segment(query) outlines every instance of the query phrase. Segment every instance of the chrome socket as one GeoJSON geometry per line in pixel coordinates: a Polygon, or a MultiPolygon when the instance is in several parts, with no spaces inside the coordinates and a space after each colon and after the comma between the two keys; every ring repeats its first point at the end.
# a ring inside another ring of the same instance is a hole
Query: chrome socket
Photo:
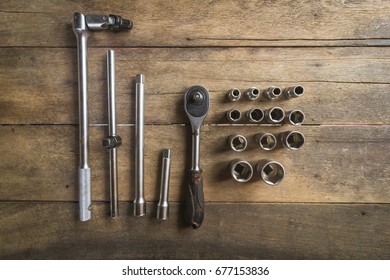
{"type": "Polygon", "coordinates": [[[233,102],[238,101],[241,97],[241,92],[240,90],[236,88],[233,88],[227,92],[226,96],[228,100],[233,102]]]}
{"type": "Polygon", "coordinates": [[[236,159],[230,162],[229,168],[231,175],[237,182],[247,182],[252,178],[253,174],[253,168],[250,163],[244,160],[240,159],[236,159]]]}
{"type": "Polygon", "coordinates": [[[305,90],[303,86],[299,85],[297,86],[285,88],[283,92],[287,99],[300,97],[301,96],[304,94],[305,90]]]}
{"type": "Polygon", "coordinates": [[[245,95],[249,100],[253,101],[259,98],[260,94],[260,93],[259,89],[255,87],[252,87],[250,88],[245,91],[245,95]]]}
{"type": "Polygon", "coordinates": [[[247,112],[247,117],[250,122],[254,123],[258,123],[262,121],[264,117],[264,111],[259,108],[253,108],[247,112]]]}
{"type": "Polygon", "coordinates": [[[285,113],[283,109],[279,107],[274,107],[265,111],[265,119],[266,119],[268,123],[274,124],[278,124],[282,122],[283,121],[285,117],[285,113]]]}
{"type": "Polygon", "coordinates": [[[240,152],[244,151],[247,147],[247,140],[244,136],[240,135],[230,135],[228,139],[228,143],[230,147],[233,151],[240,152]]]}
{"type": "Polygon", "coordinates": [[[267,100],[273,100],[279,97],[282,93],[282,89],[279,87],[271,86],[273,87],[270,87],[263,92],[263,98],[267,100]]]}
{"type": "Polygon", "coordinates": [[[288,112],[287,111],[285,119],[285,123],[293,125],[300,125],[304,122],[305,118],[305,117],[304,113],[300,110],[293,110],[288,112]]]}
{"type": "Polygon", "coordinates": [[[300,132],[296,131],[286,131],[279,134],[279,138],[282,145],[287,148],[293,150],[298,150],[303,147],[304,143],[305,143],[305,139],[304,135],[300,132]]]}
{"type": "Polygon", "coordinates": [[[276,146],[277,144],[277,140],[275,136],[273,134],[269,133],[260,133],[262,134],[257,134],[255,137],[256,143],[258,146],[264,150],[269,151],[273,150],[276,146]]]}
{"type": "Polygon", "coordinates": [[[226,115],[229,121],[234,122],[238,122],[241,118],[241,112],[237,109],[233,109],[228,111],[227,111],[226,115]]]}
{"type": "Polygon", "coordinates": [[[285,170],[283,166],[278,162],[273,160],[265,159],[267,160],[262,160],[258,161],[255,168],[258,176],[263,180],[266,184],[274,186],[280,183],[283,179],[285,175],[285,170]]]}

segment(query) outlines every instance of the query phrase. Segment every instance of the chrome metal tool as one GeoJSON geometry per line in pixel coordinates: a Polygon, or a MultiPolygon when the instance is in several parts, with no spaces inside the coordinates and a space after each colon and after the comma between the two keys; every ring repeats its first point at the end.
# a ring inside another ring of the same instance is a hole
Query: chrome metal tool
{"type": "Polygon", "coordinates": [[[185,218],[188,224],[190,224],[195,230],[201,226],[204,219],[204,205],[203,182],[202,170],[200,167],[200,132],[201,126],[209,110],[210,105],[209,94],[205,88],[201,86],[194,86],[189,88],[184,97],[184,109],[190,121],[192,129],[192,159],[191,168],[188,175],[188,181],[185,205],[185,218]]]}
{"type": "Polygon", "coordinates": [[[127,30],[131,29],[133,25],[131,21],[123,19],[119,16],[113,15],[85,15],[77,11],[73,16],[73,30],[77,40],[78,72],[79,113],[79,142],[80,156],[79,179],[79,196],[80,218],[81,221],[86,221],[91,219],[91,170],[89,166],[88,152],[89,144],[88,128],[89,124],[88,115],[88,55],[87,48],[88,38],[91,31],[109,29],[113,31],[127,30]]]}
{"type": "Polygon", "coordinates": [[[158,205],[157,210],[157,219],[165,220],[168,219],[169,213],[169,203],[168,199],[169,191],[170,167],[171,159],[171,150],[169,149],[164,149],[162,153],[162,170],[161,177],[160,196],[158,205]]]}
{"type": "Polygon", "coordinates": [[[116,105],[115,82],[115,52],[112,50],[107,50],[107,72],[108,80],[107,78],[108,92],[108,125],[109,135],[103,139],[103,146],[109,150],[109,163],[110,185],[110,201],[111,217],[114,218],[119,215],[118,206],[118,175],[117,152],[117,148],[121,145],[122,141],[120,136],[116,132],[116,105]]]}
{"type": "Polygon", "coordinates": [[[144,216],[146,213],[146,205],[144,197],[144,75],[140,74],[136,74],[136,104],[135,133],[136,139],[135,162],[135,196],[133,212],[135,217],[144,216]]]}

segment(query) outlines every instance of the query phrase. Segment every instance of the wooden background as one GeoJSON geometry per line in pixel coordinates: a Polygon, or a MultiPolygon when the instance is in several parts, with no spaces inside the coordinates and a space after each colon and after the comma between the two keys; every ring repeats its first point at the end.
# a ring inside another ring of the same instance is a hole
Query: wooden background
{"type": "Polygon", "coordinates": [[[390,259],[390,135],[389,118],[390,96],[390,2],[377,0],[265,1],[160,1],[64,1],[56,0],[20,1],[2,0],[0,7],[0,258],[5,259],[328,259],[390,259]],[[287,172],[285,180],[275,188],[255,180],[245,184],[234,183],[227,172],[227,164],[239,155],[227,149],[226,138],[232,133],[240,132],[251,141],[256,133],[284,131],[291,126],[227,125],[223,114],[234,106],[244,111],[256,106],[266,109],[276,104],[286,109],[300,108],[307,115],[306,123],[298,129],[305,134],[307,142],[302,150],[263,152],[252,145],[238,156],[253,162],[267,157],[283,162],[287,172]],[[91,35],[89,45],[90,154],[93,184],[93,219],[85,223],[78,222],[78,110],[76,40],[71,27],[71,17],[76,10],[84,13],[119,14],[134,21],[134,29],[127,33],[97,32],[91,35]],[[203,127],[201,157],[205,180],[206,217],[202,227],[196,231],[183,225],[184,175],[190,160],[190,127],[183,110],[183,95],[187,88],[196,84],[204,85],[211,93],[211,110],[203,127]],[[108,156],[100,141],[107,133],[106,72],[106,52],[110,48],[116,50],[118,129],[124,143],[119,149],[120,217],[114,220],[109,217],[108,156]],[[139,219],[132,216],[134,157],[134,75],[143,72],[146,82],[145,125],[145,185],[148,215],[139,219]],[[284,87],[303,84],[307,90],[302,98],[263,103],[244,101],[233,104],[224,101],[226,91],[233,87],[244,89],[254,85],[262,89],[274,85],[284,87]],[[162,148],[171,148],[173,153],[170,190],[171,211],[169,221],[157,221],[155,217],[159,188],[162,148]]]}

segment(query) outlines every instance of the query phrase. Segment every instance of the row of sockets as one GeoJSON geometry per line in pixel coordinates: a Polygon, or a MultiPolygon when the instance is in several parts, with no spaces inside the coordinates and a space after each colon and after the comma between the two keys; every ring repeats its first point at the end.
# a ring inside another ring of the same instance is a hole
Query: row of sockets
{"type": "Polygon", "coordinates": [[[273,186],[278,184],[282,181],[285,176],[285,170],[282,164],[274,160],[268,159],[260,160],[256,163],[254,169],[248,161],[241,159],[235,159],[229,163],[229,168],[232,178],[238,182],[248,182],[253,176],[255,172],[258,178],[263,181],[267,184],[273,186]]]}
{"type": "MultiPolygon", "coordinates": [[[[250,87],[244,91],[244,95],[249,101],[261,100],[265,101],[269,100],[273,100],[278,98],[283,95],[288,99],[292,98],[296,98],[302,96],[305,91],[304,87],[300,85],[296,85],[298,86],[289,87],[282,90],[280,87],[272,86],[264,90],[260,90],[256,87],[250,87]]],[[[240,99],[242,95],[241,91],[237,88],[232,88],[227,92],[226,96],[228,100],[234,102],[240,99]]]]}
{"type": "MultiPolygon", "coordinates": [[[[269,151],[275,149],[280,142],[280,147],[284,147],[293,150],[298,150],[303,147],[305,141],[305,137],[301,132],[297,131],[285,131],[276,135],[276,136],[270,133],[262,133],[255,135],[254,140],[255,138],[256,145],[264,150],[269,151]]],[[[233,151],[237,152],[241,152],[245,150],[248,146],[248,142],[246,138],[242,135],[230,135],[227,140],[228,144],[233,151]]]]}
{"type": "MultiPolygon", "coordinates": [[[[304,113],[300,110],[294,110],[286,112],[280,107],[274,107],[264,111],[259,108],[254,108],[246,112],[245,116],[249,122],[254,123],[259,123],[264,120],[268,123],[272,124],[276,124],[285,123],[293,125],[299,125],[303,123],[305,119],[304,113]]],[[[241,120],[243,115],[240,110],[236,109],[232,109],[228,111],[227,110],[226,115],[227,119],[231,122],[237,122],[241,120]]]]}

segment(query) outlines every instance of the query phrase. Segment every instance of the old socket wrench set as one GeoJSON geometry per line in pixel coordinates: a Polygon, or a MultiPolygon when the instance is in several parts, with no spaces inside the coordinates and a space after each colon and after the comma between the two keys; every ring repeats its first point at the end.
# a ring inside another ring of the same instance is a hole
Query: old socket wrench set
{"type": "MultiPolygon", "coordinates": [[[[259,179],[272,186],[279,184],[285,176],[285,167],[280,163],[272,159],[260,159],[254,166],[242,158],[238,158],[231,161],[229,165],[229,170],[232,178],[236,181],[241,183],[250,181],[255,173],[259,179]]],[[[304,122],[305,116],[301,110],[293,110],[286,112],[280,107],[274,107],[263,110],[259,107],[255,107],[243,114],[236,108],[226,111],[226,117],[229,122],[235,123],[243,119],[249,123],[263,123],[275,125],[289,124],[296,126],[300,125],[304,122]]],[[[289,87],[283,90],[280,87],[272,86],[264,90],[260,90],[256,87],[251,87],[244,91],[243,95],[238,88],[233,88],[226,93],[226,99],[231,102],[236,102],[244,95],[246,99],[250,101],[275,101],[283,96],[288,99],[302,96],[305,90],[303,86],[297,85],[298,86],[289,87]]],[[[271,151],[278,147],[283,147],[292,150],[299,150],[305,144],[305,137],[301,132],[293,130],[279,133],[276,135],[270,133],[264,132],[256,134],[253,140],[255,141],[257,147],[265,151],[271,151]]],[[[234,134],[227,137],[227,142],[231,150],[235,152],[243,152],[248,146],[248,140],[244,135],[234,134]]]]}
{"type": "MultiPolygon", "coordinates": [[[[88,39],[93,31],[109,29],[114,32],[129,30],[133,28],[133,22],[116,15],[85,15],[77,11],[73,17],[73,30],[77,39],[78,75],[79,115],[79,144],[80,154],[79,179],[79,207],[80,221],[87,221],[91,219],[91,170],[89,164],[89,129],[88,106],[88,39]]],[[[192,133],[191,167],[188,172],[185,202],[185,221],[196,230],[202,225],[204,218],[204,203],[202,170],[200,166],[200,141],[201,127],[210,107],[210,99],[208,91],[203,86],[193,86],[188,89],[184,96],[184,111],[190,121],[192,133]]],[[[115,218],[119,215],[118,206],[118,159],[117,150],[122,143],[122,138],[117,134],[116,127],[115,59],[115,54],[114,50],[107,50],[108,130],[108,136],[103,139],[102,144],[109,152],[110,202],[111,217],[115,218]]],[[[135,76],[136,83],[135,154],[135,195],[133,212],[134,216],[144,216],[146,212],[146,204],[144,196],[144,77],[141,73],[135,76]]],[[[230,162],[229,169],[232,176],[237,182],[248,182],[255,171],[267,184],[276,185],[283,179],[285,172],[284,167],[275,160],[259,160],[254,169],[250,163],[242,159],[237,159],[230,162]]],[[[248,123],[258,123],[265,122],[273,124],[279,124],[283,122],[294,125],[300,125],[304,120],[304,113],[298,109],[285,113],[281,107],[270,108],[264,111],[257,107],[247,111],[245,115],[248,123]]],[[[269,133],[258,133],[254,139],[259,147],[267,151],[273,150],[279,141],[284,147],[295,150],[302,147],[304,143],[304,136],[299,131],[285,131],[276,136],[269,133]]],[[[169,214],[169,204],[168,199],[171,156],[171,149],[162,149],[162,165],[159,201],[157,205],[157,219],[167,220],[169,214]]],[[[282,90],[277,87],[270,87],[262,92],[254,86],[243,92],[248,100],[254,101],[258,99],[273,100],[284,94],[288,98],[300,97],[304,92],[304,88],[300,85],[282,90]]],[[[244,151],[247,146],[247,139],[242,135],[230,135],[227,142],[234,152],[244,151]]],[[[233,109],[226,113],[227,119],[232,122],[238,122],[243,114],[237,109],[233,109]]],[[[240,100],[242,94],[239,89],[233,88],[227,94],[227,99],[233,102],[240,100]]]]}

